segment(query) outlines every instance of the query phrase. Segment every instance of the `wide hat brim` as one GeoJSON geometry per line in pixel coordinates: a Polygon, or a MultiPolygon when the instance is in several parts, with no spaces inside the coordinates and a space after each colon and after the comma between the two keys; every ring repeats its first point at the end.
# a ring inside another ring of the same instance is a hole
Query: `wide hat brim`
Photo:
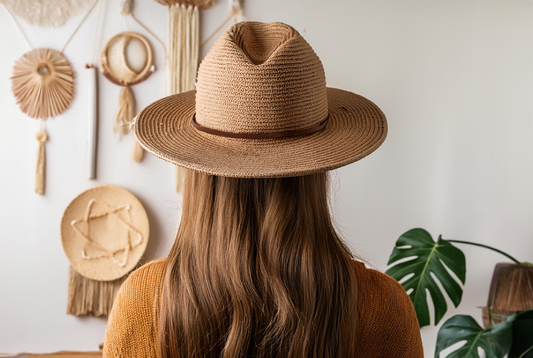
{"type": "Polygon", "coordinates": [[[376,150],[385,140],[387,133],[387,124],[385,115],[373,102],[352,92],[334,88],[327,88],[329,119],[325,128],[319,132],[304,136],[278,139],[257,139],[229,138],[203,132],[193,127],[192,118],[195,113],[195,90],[169,96],[156,101],[144,108],[137,116],[134,123],[134,133],[141,146],[154,155],[171,163],[193,170],[219,176],[248,178],[301,176],[338,168],[359,160],[376,150]]]}

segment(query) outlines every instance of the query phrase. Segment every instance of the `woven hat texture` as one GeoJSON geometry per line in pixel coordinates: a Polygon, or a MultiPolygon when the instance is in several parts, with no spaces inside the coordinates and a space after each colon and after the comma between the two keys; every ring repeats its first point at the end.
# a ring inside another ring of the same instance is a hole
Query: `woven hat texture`
{"type": "Polygon", "coordinates": [[[131,193],[125,189],[114,185],[102,185],[86,190],[73,199],[64,212],[61,223],[61,238],[64,251],[75,270],[82,275],[93,280],[108,281],[117,279],[127,274],[137,265],[147,246],[149,235],[149,224],[147,215],[140,201],[131,193]]]}
{"type": "Polygon", "coordinates": [[[306,40],[292,27],[283,23],[240,22],[232,26],[217,40],[200,65],[195,90],[165,97],[145,107],[134,120],[134,132],[141,145],[149,152],[174,164],[205,173],[231,177],[280,177],[304,175],[337,168],[361,159],[379,147],[386,137],[387,125],[385,115],[373,102],[352,92],[327,87],[325,73],[320,59],[306,40]]]}

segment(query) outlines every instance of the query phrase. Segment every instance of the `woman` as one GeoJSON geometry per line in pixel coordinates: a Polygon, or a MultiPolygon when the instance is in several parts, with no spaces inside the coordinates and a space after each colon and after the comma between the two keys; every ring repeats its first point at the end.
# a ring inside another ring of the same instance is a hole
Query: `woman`
{"type": "Polygon", "coordinates": [[[196,90],[164,98],[143,109],[134,122],[134,132],[141,145],[156,156],[189,169],[185,180],[182,218],[175,242],[168,257],[148,263],[130,275],[118,294],[109,320],[104,347],[104,357],[366,357],[423,357],[419,328],[411,301],[401,286],[391,278],[356,261],[333,227],[328,205],[328,170],[354,162],[371,153],[384,141],[387,130],[385,116],[374,103],[354,93],[327,87],[321,62],[310,46],[294,28],[282,23],[240,22],[222,35],[199,66],[196,90]]]}

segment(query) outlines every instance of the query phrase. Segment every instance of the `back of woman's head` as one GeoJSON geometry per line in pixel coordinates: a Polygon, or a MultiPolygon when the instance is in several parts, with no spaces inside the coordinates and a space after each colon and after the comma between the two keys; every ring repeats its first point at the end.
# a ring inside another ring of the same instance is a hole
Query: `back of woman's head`
{"type": "Polygon", "coordinates": [[[234,358],[239,357],[348,357],[354,348],[357,315],[356,284],[351,260],[353,255],[334,231],[328,205],[328,177],[326,173],[284,178],[235,178],[221,177],[189,171],[185,182],[182,218],[175,242],[168,257],[158,327],[159,351],[163,357],[203,358],[210,357],[234,358]]]}

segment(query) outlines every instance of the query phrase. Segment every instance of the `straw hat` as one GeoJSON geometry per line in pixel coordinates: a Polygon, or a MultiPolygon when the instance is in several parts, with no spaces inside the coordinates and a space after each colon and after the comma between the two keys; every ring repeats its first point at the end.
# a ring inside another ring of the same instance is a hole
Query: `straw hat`
{"type": "Polygon", "coordinates": [[[228,177],[276,177],[299,176],[338,168],[363,158],[379,147],[386,137],[387,127],[385,115],[373,102],[352,92],[326,87],[326,79],[321,61],[306,40],[292,27],[283,23],[240,22],[228,29],[215,43],[200,65],[195,90],[165,97],[145,107],[133,121],[134,132],[141,145],[152,154],[177,165],[201,172],[228,177]]]}
{"type": "Polygon", "coordinates": [[[117,279],[125,275],[136,266],[144,252],[148,242],[149,232],[149,224],[147,215],[141,203],[135,196],[125,189],[114,185],[102,185],[90,189],[81,193],[69,204],[64,213],[61,222],[61,236],[63,248],[74,269],[82,275],[93,280],[108,281],[117,279]]]}

